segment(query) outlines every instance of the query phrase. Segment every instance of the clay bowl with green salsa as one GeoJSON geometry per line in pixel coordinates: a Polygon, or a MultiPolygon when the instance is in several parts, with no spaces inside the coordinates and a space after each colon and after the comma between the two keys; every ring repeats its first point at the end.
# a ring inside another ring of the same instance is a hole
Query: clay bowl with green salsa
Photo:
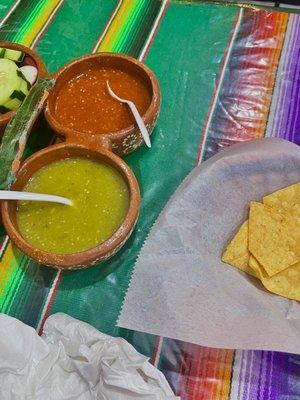
{"type": "Polygon", "coordinates": [[[4,227],[14,244],[30,258],[41,264],[61,269],[72,269],[85,268],[93,265],[98,262],[109,258],[119,250],[131,234],[138,218],[140,203],[140,196],[138,184],[132,171],[120,157],[103,148],[91,149],[84,145],[63,143],[51,146],[36,153],[27,159],[21,166],[12,189],[39,192],[62,195],[71,199],[74,205],[70,206],[50,203],[3,201],[2,206],[2,215],[4,227]]]}

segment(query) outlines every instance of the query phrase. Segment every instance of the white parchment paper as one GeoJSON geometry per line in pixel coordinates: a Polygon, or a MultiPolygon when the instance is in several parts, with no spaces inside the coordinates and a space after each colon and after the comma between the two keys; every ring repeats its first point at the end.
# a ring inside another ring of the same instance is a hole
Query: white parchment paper
{"type": "Polygon", "coordinates": [[[151,365],[147,358],[136,351],[126,340],[105,335],[90,325],[62,313],[57,313],[47,319],[44,328],[43,334],[40,338],[35,330],[16,319],[0,313],[0,400],[133,400],[180,400],[179,396],[175,397],[164,376],[158,369],[151,365]]]}
{"type": "Polygon", "coordinates": [[[220,261],[223,250],[248,214],[248,205],[251,200],[261,201],[262,196],[286,186],[300,181],[300,148],[296,145],[280,139],[262,139],[230,147],[193,170],[177,190],[154,225],[139,255],[118,322],[119,326],[186,341],[206,346],[223,348],[275,350],[300,354],[300,304],[265,291],[259,281],[236,269],[220,261]]]}

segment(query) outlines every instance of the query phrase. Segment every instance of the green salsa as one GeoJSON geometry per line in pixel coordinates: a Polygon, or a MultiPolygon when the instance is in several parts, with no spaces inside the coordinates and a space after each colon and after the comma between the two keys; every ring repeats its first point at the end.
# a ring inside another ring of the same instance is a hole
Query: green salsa
{"type": "Polygon", "coordinates": [[[126,216],[129,205],[129,191],[126,183],[121,175],[109,165],[102,162],[79,158],[61,160],[48,165],[39,170],[28,182],[24,189],[25,191],[59,195],[69,198],[74,202],[72,206],[41,202],[22,201],[18,202],[17,211],[17,221],[20,232],[25,240],[34,247],[47,252],[59,254],[70,254],[87,250],[100,244],[109,238],[119,228],[126,216]]]}

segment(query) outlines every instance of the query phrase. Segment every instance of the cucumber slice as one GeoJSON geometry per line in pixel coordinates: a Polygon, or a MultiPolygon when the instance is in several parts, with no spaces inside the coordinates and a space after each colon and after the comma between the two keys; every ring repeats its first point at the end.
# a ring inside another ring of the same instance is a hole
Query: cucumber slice
{"type": "Polygon", "coordinates": [[[21,80],[25,81],[27,86],[27,90],[29,91],[31,87],[31,84],[30,83],[24,74],[22,69],[20,68],[17,72],[17,74],[21,80]]]}
{"type": "MultiPolygon", "coordinates": [[[[19,87],[17,90],[14,90],[10,97],[11,100],[17,99],[22,102],[25,98],[29,91],[28,84],[28,82],[24,79],[20,78],[19,81],[20,82],[19,87]]],[[[5,101],[4,106],[7,106],[7,102],[6,103],[5,101]]]]}
{"type": "Polygon", "coordinates": [[[21,79],[21,81],[19,91],[21,91],[25,97],[26,97],[29,92],[29,91],[31,87],[31,86],[27,80],[25,79],[21,79]]]}
{"type": "Polygon", "coordinates": [[[2,107],[7,110],[10,111],[14,110],[13,111],[18,109],[22,103],[23,100],[18,99],[20,98],[15,98],[6,102],[2,107]]]}
{"type": "Polygon", "coordinates": [[[11,95],[15,90],[19,90],[21,83],[21,78],[17,75],[18,68],[16,64],[12,61],[7,59],[0,59],[0,105],[4,105],[5,102],[9,100],[11,95]]]}
{"type": "Polygon", "coordinates": [[[2,56],[6,59],[9,59],[16,62],[20,62],[24,59],[25,55],[25,53],[17,50],[7,49],[5,49],[4,56],[2,56]]]}
{"type": "Polygon", "coordinates": [[[18,89],[19,90],[14,90],[12,94],[10,95],[10,99],[6,102],[3,105],[4,109],[6,109],[10,111],[13,110],[17,110],[20,106],[27,95],[29,91],[30,87],[30,85],[27,81],[26,79],[20,78],[20,85],[18,89]]]}
{"type": "Polygon", "coordinates": [[[3,113],[11,110],[15,110],[19,108],[22,102],[27,95],[29,91],[31,86],[24,76],[22,72],[18,69],[16,65],[13,61],[6,59],[0,59],[0,105],[1,107],[0,112],[3,113]]]}
{"type": "MultiPolygon", "coordinates": [[[[11,100],[16,99],[20,100],[21,102],[25,99],[26,95],[20,90],[14,90],[10,97],[11,100]]],[[[6,102],[3,104],[5,105],[8,103],[6,102]]]]}

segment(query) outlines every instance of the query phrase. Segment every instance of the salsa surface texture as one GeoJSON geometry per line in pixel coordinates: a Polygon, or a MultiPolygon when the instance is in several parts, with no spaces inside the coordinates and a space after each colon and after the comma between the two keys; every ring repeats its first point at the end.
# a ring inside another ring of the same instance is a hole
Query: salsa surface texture
{"type": "Polygon", "coordinates": [[[73,78],[59,90],[55,105],[55,113],[56,117],[61,124],[77,131],[94,134],[102,134],[119,131],[133,125],[135,121],[127,105],[122,103],[111,97],[108,91],[106,81],[117,95],[126,99],[134,102],[141,115],[145,113],[151,102],[151,97],[149,91],[140,78],[134,76],[124,71],[112,68],[100,67],[102,68],[91,68],[79,75],[73,78]]]}
{"type": "Polygon", "coordinates": [[[26,191],[60,195],[72,200],[73,206],[68,206],[52,203],[23,201],[18,202],[17,213],[17,221],[20,232],[26,241],[33,246],[44,251],[57,254],[69,254],[87,250],[104,242],[119,228],[126,216],[129,205],[129,191],[126,183],[121,175],[110,165],[101,162],[78,158],[71,158],[58,161],[48,165],[39,170],[28,182],[24,189],[26,191]]]}

